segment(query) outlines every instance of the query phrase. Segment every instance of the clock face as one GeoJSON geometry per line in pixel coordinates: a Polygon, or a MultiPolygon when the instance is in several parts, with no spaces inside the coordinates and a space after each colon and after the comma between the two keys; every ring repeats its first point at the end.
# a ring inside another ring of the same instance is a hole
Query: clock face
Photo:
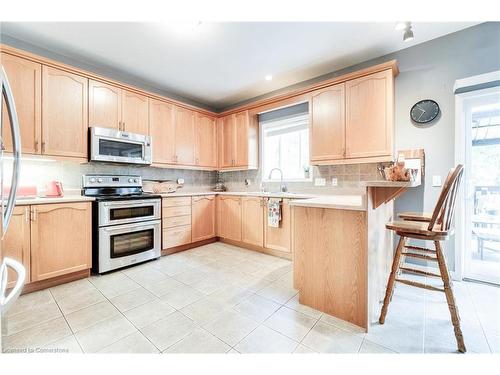
{"type": "Polygon", "coordinates": [[[439,115],[440,111],[439,105],[434,100],[426,99],[427,100],[422,100],[418,102],[411,108],[410,112],[410,116],[412,120],[416,123],[421,124],[426,124],[431,122],[439,115]]]}

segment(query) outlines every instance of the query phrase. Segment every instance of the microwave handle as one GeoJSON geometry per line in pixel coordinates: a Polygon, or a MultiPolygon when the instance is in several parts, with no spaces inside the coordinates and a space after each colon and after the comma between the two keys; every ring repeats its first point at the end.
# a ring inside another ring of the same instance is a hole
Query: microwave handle
{"type": "Polygon", "coordinates": [[[15,203],[20,172],[21,144],[19,122],[12,91],[4,69],[1,65],[0,68],[2,98],[5,97],[7,110],[9,117],[11,128],[13,151],[13,159],[14,157],[11,186],[3,218],[3,228],[2,237],[5,235],[11,219],[15,203]]]}

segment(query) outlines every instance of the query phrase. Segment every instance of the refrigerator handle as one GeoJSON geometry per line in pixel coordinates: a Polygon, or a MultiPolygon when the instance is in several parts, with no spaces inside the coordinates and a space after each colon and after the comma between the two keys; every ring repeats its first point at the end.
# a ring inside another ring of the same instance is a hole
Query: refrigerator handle
{"type": "Polygon", "coordinates": [[[7,110],[11,126],[12,141],[13,147],[13,158],[14,158],[12,175],[11,186],[5,210],[3,214],[3,236],[6,233],[12,214],[14,208],[19,180],[20,168],[21,148],[20,131],[18,118],[12,91],[10,86],[4,69],[0,65],[0,73],[2,80],[2,95],[5,97],[7,110]]]}
{"type": "Polygon", "coordinates": [[[10,306],[17,298],[20,294],[23,288],[25,281],[26,273],[25,269],[23,265],[17,261],[11,258],[4,258],[4,259],[0,269],[1,282],[0,305],[0,310],[2,314],[6,313],[10,306]],[[7,269],[8,267],[12,268],[17,274],[17,279],[16,283],[14,287],[6,297],[4,294],[7,288],[7,281],[8,275],[7,269]]]}

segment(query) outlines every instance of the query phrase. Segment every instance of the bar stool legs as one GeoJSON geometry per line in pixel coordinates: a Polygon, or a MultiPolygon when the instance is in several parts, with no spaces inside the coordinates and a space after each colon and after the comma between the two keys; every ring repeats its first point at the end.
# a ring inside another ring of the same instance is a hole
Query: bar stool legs
{"type": "Polygon", "coordinates": [[[400,264],[402,251],[406,243],[406,238],[403,236],[401,236],[393,259],[392,267],[387,286],[386,292],[380,317],[379,318],[379,323],[384,325],[386,314],[387,314],[388,306],[392,298],[395,280],[397,275],[399,271],[400,264]]]}
{"type": "Polygon", "coordinates": [[[444,284],[444,290],[446,297],[448,306],[450,313],[458,348],[459,352],[465,353],[466,349],[460,325],[460,319],[457,305],[456,304],[452,288],[452,283],[450,279],[445,259],[442,250],[441,245],[439,241],[434,241],[436,249],[436,254],[438,259],[438,263],[442,280],[444,284]]]}

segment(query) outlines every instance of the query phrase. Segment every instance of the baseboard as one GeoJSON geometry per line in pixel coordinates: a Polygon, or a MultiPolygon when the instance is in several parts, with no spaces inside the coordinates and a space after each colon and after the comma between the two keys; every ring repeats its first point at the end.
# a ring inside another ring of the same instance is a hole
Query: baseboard
{"type": "Polygon", "coordinates": [[[259,246],[238,241],[236,241],[224,238],[219,238],[220,242],[229,244],[251,250],[282,258],[289,260],[292,260],[292,254],[290,253],[286,253],[279,251],[259,246]]]}
{"type": "Polygon", "coordinates": [[[211,238],[195,242],[187,244],[174,247],[161,250],[161,255],[163,256],[187,250],[197,247],[212,243],[217,242],[218,238],[216,237],[212,237],[214,238],[211,238]]]}
{"type": "Polygon", "coordinates": [[[85,270],[72,273],[45,280],[38,281],[27,284],[23,289],[22,294],[25,294],[63,284],[81,279],[88,278],[90,275],[90,269],[85,270]]]}

